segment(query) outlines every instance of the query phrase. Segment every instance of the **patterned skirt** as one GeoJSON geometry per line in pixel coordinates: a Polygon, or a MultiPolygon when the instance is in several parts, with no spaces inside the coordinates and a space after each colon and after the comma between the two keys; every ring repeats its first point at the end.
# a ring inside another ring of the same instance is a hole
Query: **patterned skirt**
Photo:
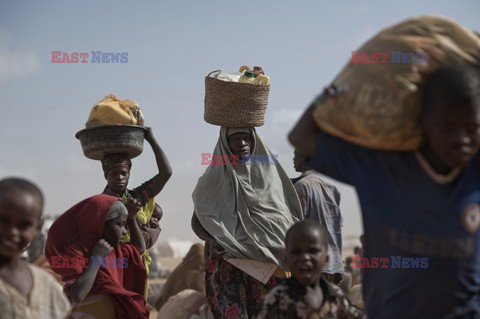
{"type": "Polygon", "coordinates": [[[226,261],[221,257],[211,257],[207,262],[205,266],[205,275],[206,297],[212,313],[215,319],[244,319],[253,318],[257,312],[264,297],[269,290],[277,283],[277,279],[273,275],[265,285],[242,271],[226,261]]]}

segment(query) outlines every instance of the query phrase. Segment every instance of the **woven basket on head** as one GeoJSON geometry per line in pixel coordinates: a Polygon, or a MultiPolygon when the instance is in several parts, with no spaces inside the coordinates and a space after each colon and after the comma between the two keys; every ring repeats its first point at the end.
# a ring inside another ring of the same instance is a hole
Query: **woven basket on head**
{"type": "Polygon", "coordinates": [[[257,85],[245,83],[229,82],[219,80],[210,76],[212,73],[221,71],[214,71],[205,77],[205,102],[204,117],[205,121],[211,124],[229,127],[256,127],[264,125],[264,117],[268,102],[268,97],[270,89],[270,85],[257,85]]]}

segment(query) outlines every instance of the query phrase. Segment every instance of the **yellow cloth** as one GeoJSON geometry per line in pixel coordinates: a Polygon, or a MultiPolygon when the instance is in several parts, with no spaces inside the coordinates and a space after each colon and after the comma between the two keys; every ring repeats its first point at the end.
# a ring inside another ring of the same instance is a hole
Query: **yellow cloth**
{"type": "Polygon", "coordinates": [[[121,124],[144,125],[144,117],[137,103],[131,100],[121,100],[111,94],[95,104],[92,108],[89,117],[85,126],[88,128],[100,125],[111,124],[121,124]]]}
{"type": "MultiPolygon", "coordinates": [[[[152,217],[154,210],[155,206],[155,202],[154,197],[148,200],[148,201],[136,215],[136,218],[140,225],[146,225],[152,217]]],[[[145,299],[148,294],[149,280],[148,279],[149,269],[152,259],[147,250],[146,249],[142,255],[142,258],[147,274],[145,290],[145,299]]],[[[130,234],[129,230],[127,230],[127,234],[122,238],[122,242],[126,243],[131,241],[130,234]]],[[[122,200],[125,204],[127,201],[127,196],[124,194],[122,197],[122,200]]]]}

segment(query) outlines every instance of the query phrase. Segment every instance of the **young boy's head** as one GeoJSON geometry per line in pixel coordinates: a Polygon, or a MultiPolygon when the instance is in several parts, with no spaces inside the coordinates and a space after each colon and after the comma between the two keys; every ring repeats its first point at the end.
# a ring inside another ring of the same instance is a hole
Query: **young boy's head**
{"type": "Polygon", "coordinates": [[[301,152],[298,148],[295,148],[294,152],[294,156],[293,160],[294,164],[294,168],[297,172],[301,172],[301,173],[307,170],[308,170],[308,168],[305,163],[306,160],[307,162],[310,158],[311,157],[307,156],[301,152]]]}
{"type": "Polygon", "coordinates": [[[294,225],[287,231],[286,238],[286,263],[294,278],[304,285],[314,285],[319,280],[323,266],[328,262],[328,232],[319,223],[313,220],[304,220],[294,225]]]}
{"type": "Polygon", "coordinates": [[[0,181],[0,258],[5,259],[11,259],[19,256],[37,234],[41,228],[43,223],[42,217],[44,200],[43,195],[39,188],[34,184],[24,179],[18,178],[7,178],[0,181]]]}
{"type": "Polygon", "coordinates": [[[425,140],[425,152],[432,167],[441,173],[447,172],[453,168],[462,168],[477,152],[480,146],[480,70],[467,65],[454,65],[441,68],[428,77],[424,91],[422,124],[425,140]]]}

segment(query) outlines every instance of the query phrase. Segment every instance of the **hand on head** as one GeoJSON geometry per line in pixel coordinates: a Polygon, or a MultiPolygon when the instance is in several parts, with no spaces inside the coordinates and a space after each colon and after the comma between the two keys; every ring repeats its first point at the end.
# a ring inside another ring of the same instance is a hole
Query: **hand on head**
{"type": "Polygon", "coordinates": [[[154,138],[153,132],[151,127],[146,127],[147,131],[146,131],[144,136],[145,140],[148,140],[146,141],[150,142],[155,139],[154,138]]]}

